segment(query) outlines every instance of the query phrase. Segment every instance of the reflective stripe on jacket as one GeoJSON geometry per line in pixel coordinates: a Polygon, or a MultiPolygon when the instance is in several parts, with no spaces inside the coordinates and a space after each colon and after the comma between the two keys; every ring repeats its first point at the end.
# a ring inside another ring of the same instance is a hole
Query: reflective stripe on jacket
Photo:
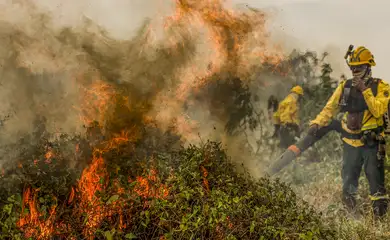
{"type": "MultiPolygon", "coordinates": [[[[346,122],[348,111],[344,114],[342,122],[342,127],[344,131],[350,134],[360,134],[366,130],[375,129],[384,125],[383,115],[387,112],[389,100],[389,96],[390,88],[388,84],[380,80],[378,84],[377,96],[374,96],[372,90],[369,88],[362,92],[365,101],[368,107],[368,110],[365,110],[362,122],[363,124],[362,129],[357,131],[353,131],[348,128],[346,122]]],[[[322,126],[327,126],[332,119],[340,110],[339,102],[343,91],[344,85],[346,81],[342,81],[339,85],[334,92],[321,112],[317,116],[314,120],[310,122],[310,125],[317,124],[321,127],[322,126]]],[[[358,147],[364,145],[360,139],[354,139],[343,137],[343,141],[352,146],[358,147]]]]}

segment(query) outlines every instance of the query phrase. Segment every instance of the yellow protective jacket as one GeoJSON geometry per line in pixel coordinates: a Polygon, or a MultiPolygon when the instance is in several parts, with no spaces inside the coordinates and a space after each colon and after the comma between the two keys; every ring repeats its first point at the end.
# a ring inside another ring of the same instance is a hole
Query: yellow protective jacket
{"type": "Polygon", "coordinates": [[[299,117],[299,110],[298,95],[294,93],[290,93],[284,100],[279,103],[278,109],[274,114],[274,123],[284,125],[289,124],[295,124],[299,126],[300,122],[299,117]]]}
{"type": "MultiPolygon", "coordinates": [[[[350,134],[359,134],[366,130],[375,129],[384,125],[384,121],[383,116],[388,110],[389,97],[390,88],[388,84],[380,80],[378,84],[377,93],[375,97],[370,87],[362,92],[363,96],[369,110],[365,110],[363,118],[362,123],[364,123],[361,130],[355,131],[348,129],[346,122],[348,112],[344,113],[343,117],[341,122],[343,130],[350,134]]],[[[321,112],[317,116],[314,120],[310,122],[310,125],[317,124],[321,127],[323,126],[327,126],[333,117],[339,112],[340,108],[339,103],[346,81],[342,81],[339,85],[334,92],[321,112]]],[[[365,144],[359,139],[351,139],[344,137],[341,139],[348,144],[355,147],[363,146],[365,144]]]]}

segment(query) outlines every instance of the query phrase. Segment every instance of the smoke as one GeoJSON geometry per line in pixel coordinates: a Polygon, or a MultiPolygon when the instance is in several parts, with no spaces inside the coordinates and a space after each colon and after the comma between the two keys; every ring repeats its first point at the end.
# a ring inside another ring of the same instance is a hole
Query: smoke
{"type": "MultiPolygon", "coordinates": [[[[108,132],[113,134],[125,130],[137,128],[139,133],[150,120],[162,131],[173,131],[180,136],[184,144],[196,144],[208,139],[222,142],[232,156],[251,167],[255,161],[250,153],[243,154],[242,137],[226,132],[227,128],[235,129],[246,119],[245,114],[235,109],[243,95],[240,91],[247,85],[258,86],[259,82],[263,86],[252,91],[264,98],[263,91],[273,75],[259,75],[261,70],[253,68],[265,64],[275,65],[285,57],[281,48],[273,45],[265,25],[267,16],[263,11],[251,10],[241,13],[225,8],[219,3],[180,1],[175,4],[156,1],[118,1],[109,5],[104,1],[21,1],[2,2],[0,22],[1,85],[0,90],[1,107],[0,116],[11,116],[3,125],[0,143],[5,146],[18,142],[21,137],[41,131],[53,134],[65,133],[71,135],[85,134],[84,126],[96,121],[108,132]]],[[[19,157],[15,148],[3,147],[13,155],[3,153],[0,168],[14,167],[19,157]]],[[[247,102],[252,99],[243,99],[247,102]]]]}
{"type": "Polygon", "coordinates": [[[54,39],[54,37],[45,33],[46,29],[38,29],[34,30],[28,26],[17,23],[10,23],[2,20],[0,24],[2,38],[1,39],[1,58],[3,62],[1,69],[2,88],[0,90],[0,94],[2,101],[1,115],[11,114],[13,116],[4,127],[2,137],[9,140],[20,131],[25,132],[31,130],[31,125],[36,115],[46,116],[50,122],[60,124],[66,130],[70,130],[75,127],[74,123],[74,115],[70,111],[72,105],[77,104],[75,96],[75,88],[69,80],[71,75],[78,67],[72,59],[75,53],[65,48],[54,39]]]}
{"type": "MultiPolygon", "coordinates": [[[[14,130],[27,131],[35,115],[44,115],[50,123],[55,123],[62,127],[64,131],[70,132],[81,125],[75,110],[80,107],[79,91],[81,86],[76,80],[78,74],[102,68],[100,74],[108,81],[113,81],[127,79],[137,79],[137,75],[144,75],[137,65],[141,66],[146,61],[152,63],[147,57],[153,57],[147,54],[140,59],[138,50],[142,52],[142,45],[137,49],[137,44],[141,45],[142,39],[138,38],[133,41],[126,41],[122,42],[109,36],[103,36],[98,26],[85,17],[81,22],[80,18],[82,11],[91,12],[92,10],[87,8],[88,2],[70,2],[63,6],[52,2],[40,2],[42,9],[32,2],[26,1],[15,2],[7,1],[2,9],[1,30],[1,52],[4,63],[2,67],[2,98],[4,103],[1,110],[4,114],[8,112],[15,112],[15,117],[5,126],[11,128],[21,128],[14,130]],[[96,60],[101,56],[105,57],[102,61],[96,60]],[[65,14],[74,12],[74,17],[65,14]],[[43,12],[46,7],[51,12],[43,12]],[[66,17],[59,15],[61,10],[66,17]],[[131,64],[133,72],[128,71],[131,64]],[[112,60],[116,62],[105,63],[112,60]]],[[[134,31],[135,25],[130,24],[122,28],[110,29],[111,33],[129,30],[134,31]]],[[[137,90],[146,91],[144,82],[139,77],[137,83],[144,86],[137,86],[137,90]]],[[[95,14],[102,10],[97,7],[95,14]]],[[[156,69],[164,66],[154,66],[156,69]]],[[[144,69],[148,67],[143,65],[144,69]]]]}

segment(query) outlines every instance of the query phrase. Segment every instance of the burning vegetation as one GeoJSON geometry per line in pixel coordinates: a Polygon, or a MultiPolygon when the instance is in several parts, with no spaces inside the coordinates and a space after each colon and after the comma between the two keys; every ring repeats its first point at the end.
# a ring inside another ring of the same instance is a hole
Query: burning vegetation
{"type": "Polygon", "coordinates": [[[256,67],[282,77],[290,67],[279,50],[268,43],[265,28],[265,14],[256,10],[238,12],[224,8],[221,1],[193,1],[177,0],[175,14],[165,19],[163,42],[154,38],[153,25],[147,22],[137,36],[127,41],[114,40],[90,21],[80,28],[50,28],[50,22],[45,14],[39,13],[30,2],[30,13],[36,21],[33,32],[2,22],[4,39],[11,52],[3,69],[5,78],[13,79],[28,86],[19,90],[31,97],[28,108],[23,109],[34,119],[33,130],[17,134],[16,140],[7,142],[2,147],[13,154],[3,156],[1,195],[3,214],[0,220],[2,231],[0,239],[264,239],[296,239],[307,236],[333,240],[336,233],[321,222],[320,217],[309,207],[299,202],[293,192],[285,185],[265,179],[255,180],[246,173],[239,173],[217,143],[209,142],[183,147],[187,143],[193,141],[205,123],[192,118],[191,113],[200,105],[212,112],[210,119],[224,128],[217,131],[219,139],[236,134],[237,129],[248,123],[253,130],[257,125],[249,88],[250,76],[256,67]],[[53,99],[43,97],[42,84],[53,79],[62,79],[73,86],[71,99],[64,86],[57,86],[53,99]],[[39,63],[27,62],[36,49],[43,50],[36,57],[51,58],[55,66],[46,66],[39,72],[39,63]],[[53,122],[69,123],[72,119],[73,127],[81,131],[66,133],[54,130],[53,122]],[[211,54],[198,56],[197,44],[203,32],[211,54]],[[54,101],[72,101],[69,105],[55,106],[54,101]],[[43,36],[50,43],[47,47],[42,45],[43,36]],[[257,64],[252,64],[251,59],[258,59],[257,64]]]}

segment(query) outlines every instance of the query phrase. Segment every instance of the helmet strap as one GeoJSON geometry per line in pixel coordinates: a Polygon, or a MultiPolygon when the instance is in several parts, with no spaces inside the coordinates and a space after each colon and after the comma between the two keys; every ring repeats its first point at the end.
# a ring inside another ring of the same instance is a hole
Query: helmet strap
{"type": "Polygon", "coordinates": [[[366,81],[370,79],[372,75],[371,67],[369,65],[366,70],[364,76],[363,74],[363,79],[366,81]]]}

